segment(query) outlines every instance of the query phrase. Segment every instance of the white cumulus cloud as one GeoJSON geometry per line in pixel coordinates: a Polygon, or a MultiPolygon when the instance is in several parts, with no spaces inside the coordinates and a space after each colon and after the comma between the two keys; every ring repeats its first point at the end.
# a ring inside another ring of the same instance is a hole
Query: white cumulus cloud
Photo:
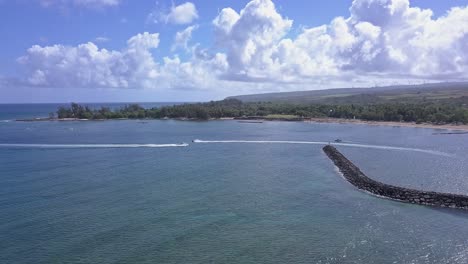
{"type": "Polygon", "coordinates": [[[284,18],[278,13],[272,1],[268,0],[253,0],[247,4],[245,8],[238,13],[230,8],[223,9],[213,21],[216,30],[218,46],[227,48],[227,58],[229,63],[230,69],[228,73],[229,78],[242,78],[246,77],[261,78],[266,77],[265,72],[273,70],[276,63],[272,55],[273,49],[291,28],[292,24],[292,20],[284,18]]]}
{"type": "Polygon", "coordinates": [[[104,49],[99,49],[94,43],[90,42],[73,47],[60,45],[47,46],[43,47],[36,45],[28,49],[26,55],[19,58],[18,62],[25,66],[27,76],[26,80],[30,85],[56,87],[87,88],[109,87],[114,88],[136,88],[145,87],[150,88],[156,85],[152,82],[158,77],[157,65],[149,49],[158,48],[159,40],[159,33],[151,34],[146,32],[135,36],[127,40],[127,47],[121,51],[111,51],[104,49]]]}
{"type": "Polygon", "coordinates": [[[190,26],[183,30],[178,32],[176,32],[176,34],[174,38],[174,42],[171,48],[172,51],[176,50],[178,48],[184,48],[185,50],[189,50],[188,43],[191,40],[193,31],[197,29],[198,27],[198,25],[192,25],[194,26],[190,26]]]}
{"type": "Polygon", "coordinates": [[[18,62],[24,66],[26,76],[22,82],[27,85],[34,86],[64,88],[122,88],[173,89],[204,89],[213,87],[216,82],[216,77],[227,69],[226,55],[220,53],[211,55],[204,50],[194,49],[193,57],[188,61],[181,61],[178,56],[162,57],[162,63],[157,63],[150,51],[159,47],[159,34],[146,32],[132,37],[127,41],[127,47],[119,51],[102,49],[95,44],[90,42],[74,46],[55,45],[43,47],[36,45],[28,49],[26,55],[18,58],[18,62]]]}
{"type": "Polygon", "coordinates": [[[148,18],[154,22],[160,21],[164,23],[176,24],[180,25],[189,24],[199,18],[198,12],[195,5],[191,2],[187,2],[179,5],[173,5],[168,12],[156,13],[151,13],[148,18]]]}
{"type": "MultiPolygon", "coordinates": [[[[225,90],[227,94],[261,91],[310,89],[320,87],[370,85],[380,81],[391,82],[402,80],[468,80],[468,7],[454,7],[438,18],[430,10],[411,6],[409,0],[353,0],[348,16],[335,18],[323,25],[315,27],[303,27],[299,33],[292,32],[293,21],[281,15],[271,0],[252,0],[239,12],[231,8],[223,8],[212,22],[216,43],[209,49],[198,44],[188,47],[197,26],[190,26],[175,34],[173,51],[183,47],[189,57],[183,60],[177,55],[168,55],[156,60],[151,51],[159,46],[159,35],[147,33],[139,34],[129,39],[126,47],[120,50],[101,49],[91,42],[75,46],[32,46],[18,61],[22,64],[26,74],[25,80],[30,86],[141,88],[202,89],[225,90]]],[[[165,17],[167,23],[184,24],[190,23],[198,17],[195,5],[186,3],[175,7],[165,17]]]]}
{"type": "Polygon", "coordinates": [[[468,7],[459,7],[451,9],[444,16],[434,19],[432,11],[410,6],[409,0],[354,0],[350,9],[350,17],[337,17],[328,24],[318,27],[304,28],[300,34],[293,38],[285,38],[291,27],[292,21],[282,17],[275,8],[271,0],[253,0],[239,13],[229,8],[223,9],[213,22],[218,43],[221,47],[225,47],[229,66],[226,78],[234,80],[282,82],[307,82],[316,78],[327,78],[330,83],[341,79],[363,76],[383,76],[383,78],[462,79],[468,77],[468,29],[468,7]]]}

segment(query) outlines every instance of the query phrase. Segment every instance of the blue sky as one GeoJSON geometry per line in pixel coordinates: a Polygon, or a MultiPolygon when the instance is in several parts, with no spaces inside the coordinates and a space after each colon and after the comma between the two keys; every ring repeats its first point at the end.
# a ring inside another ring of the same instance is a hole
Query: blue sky
{"type": "Polygon", "coordinates": [[[237,94],[344,87],[381,85],[399,83],[417,83],[427,81],[463,81],[467,79],[468,65],[468,0],[331,0],[327,1],[263,0],[241,1],[236,0],[202,1],[58,0],[0,0],[0,34],[3,40],[0,50],[0,103],[27,102],[47,102],[166,101],[198,101],[218,99],[237,94]]]}

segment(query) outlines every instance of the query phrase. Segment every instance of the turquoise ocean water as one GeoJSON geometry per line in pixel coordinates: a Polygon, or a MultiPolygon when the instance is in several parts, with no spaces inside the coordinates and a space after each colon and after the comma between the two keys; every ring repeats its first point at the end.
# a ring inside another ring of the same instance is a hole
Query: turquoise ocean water
{"type": "Polygon", "coordinates": [[[361,125],[272,122],[249,124],[231,121],[192,122],[147,120],[71,122],[16,122],[10,120],[33,116],[47,116],[57,105],[0,105],[0,235],[0,263],[468,263],[468,212],[406,204],[378,198],[359,191],[345,181],[321,150],[322,144],[294,144],[267,142],[284,141],[327,142],[339,138],[347,143],[360,145],[337,147],[371,177],[387,183],[414,188],[468,194],[468,135],[440,135],[438,130],[361,125]],[[175,144],[189,142],[187,147],[138,148],[135,144],[175,144]],[[194,139],[219,142],[192,143],[194,139]],[[264,141],[256,144],[248,141],[264,141]],[[229,143],[224,140],[237,140],[229,143]]]}

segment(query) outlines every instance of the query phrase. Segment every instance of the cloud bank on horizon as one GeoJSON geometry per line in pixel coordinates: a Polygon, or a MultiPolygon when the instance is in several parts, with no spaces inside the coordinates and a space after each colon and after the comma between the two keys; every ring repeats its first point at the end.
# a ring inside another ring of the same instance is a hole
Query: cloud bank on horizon
{"type": "MultiPolygon", "coordinates": [[[[143,32],[129,37],[125,47],[115,50],[100,48],[97,40],[73,46],[59,44],[53,45],[33,45],[17,61],[24,73],[15,80],[15,85],[36,87],[77,88],[97,88],[175,90],[224,90],[229,93],[269,91],[310,89],[319,85],[323,87],[360,85],[372,85],[377,82],[396,82],[409,80],[424,81],[453,81],[468,80],[468,6],[454,7],[441,16],[435,17],[432,10],[412,6],[409,0],[353,0],[347,17],[337,17],[322,26],[312,27],[302,27],[299,33],[294,34],[293,29],[294,18],[285,18],[272,0],[253,0],[240,10],[227,7],[219,11],[218,15],[210,19],[213,36],[212,44],[193,43],[200,25],[196,23],[199,16],[196,5],[190,2],[174,5],[167,12],[152,16],[153,22],[171,24],[186,27],[173,35],[172,53],[156,56],[161,36],[159,32],[143,32]],[[183,57],[176,52],[184,52],[183,57]]],[[[116,7],[123,1],[117,0],[39,0],[44,6],[68,4],[93,8],[116,7]]],[[[5,77],[0,85],[7,83],[5,77]]]]}

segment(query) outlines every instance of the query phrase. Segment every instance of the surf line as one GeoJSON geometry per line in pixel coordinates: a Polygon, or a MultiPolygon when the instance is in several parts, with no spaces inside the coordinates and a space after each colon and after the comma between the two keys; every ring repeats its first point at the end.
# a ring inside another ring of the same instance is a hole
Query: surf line
{"type": "Polygon", "coordinates": [[[29,148],[52,149],[66,149],[87,148],[157,148],[180,147],[186,147],[189,145],[186,143],[182,143],[178,144],[0,144],[0,148],[29,148]]]}
{"type": "Polygon", "coordinates": [[[363,148],[372,149],[390,150],[399,151],[408,151],[417,152],[435,155],[442,156],[451,157],[455,156],[448,153],[438,151],[422,149],[390,146],[380,145],[359,144],[349,143],[342,143],[315,141],[277,141],[255,140],[202,140],[196,139],[192,141],[195,143],[240,143],[263,144],[298,144],[321,145],[331,145],[347,147],[363,148]]]}

